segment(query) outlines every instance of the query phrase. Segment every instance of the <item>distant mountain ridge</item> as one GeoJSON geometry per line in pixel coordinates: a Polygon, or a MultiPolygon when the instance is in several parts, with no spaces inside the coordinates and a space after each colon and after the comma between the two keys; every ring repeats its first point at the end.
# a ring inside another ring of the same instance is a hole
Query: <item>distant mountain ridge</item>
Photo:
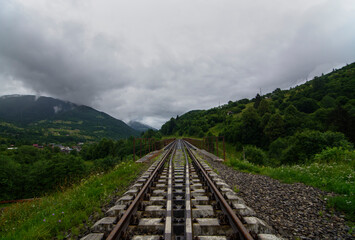
{"type": "Polygon", "coordinates": [[[158,130],[156,129],[155,128],[143,123],[136,121],[130,121],[128,124],[130,127],[140,132],[144,132],[150,129],[154,130],[154,131],[158,130]]]}
{"type": "Polygon", "coordinates": [[[139,132],[130,127],[122,121],[114,118],[106,113],[98,111],[90,107],[69,102],[49,97],[29,95],[9,95],[0,97],[0,137],[19,138],[31,139],[31,135],[39,141],[74,141],[97,140],[105,137],[115,139],[126,138],[130,136],[138,136],[139,132]]]}
{"type": "Polygon", "coordinates": [[[60,100],[49,97],[38,96],[30,95],[7,95],[0,97],[0,118],[1,120],[14,122],[18,124],[28,124],[33,122],[55,117],[56,114],[60,113],[64,113],[72,110],[79,107],[79,105],[73,103],[60,100]]]}

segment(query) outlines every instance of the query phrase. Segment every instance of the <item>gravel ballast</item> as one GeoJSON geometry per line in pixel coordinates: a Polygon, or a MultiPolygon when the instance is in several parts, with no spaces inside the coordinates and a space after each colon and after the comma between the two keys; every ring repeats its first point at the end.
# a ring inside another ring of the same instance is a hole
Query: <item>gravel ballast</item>
{"type": "Polygon", "coordinates": [[[207,160],[211,167],[215,169],[222,178],[231,186],[235,186],[239,190],[238,195],[243,198],[248,206],[254,209],[258,217],[266,221],[282,238],[287,239],[355,239],[355,235],[349,235],[349,229],[342,214],[336,213],[331,213],[327,208],[326,198],[333,194],[299,183],[286,184],[266,176],[247,173],[237,171],[219,162],[207,160]]]}

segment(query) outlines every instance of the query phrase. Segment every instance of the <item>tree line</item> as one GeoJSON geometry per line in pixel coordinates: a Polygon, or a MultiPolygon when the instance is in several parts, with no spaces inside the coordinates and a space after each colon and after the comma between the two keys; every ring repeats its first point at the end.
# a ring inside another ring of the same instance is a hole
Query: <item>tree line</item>
{"type": "Polygon", "coordinates": [[[127,159],[132,152],[132,146],[133,138],[126,140],[119,140],[103,139],[97,143],[85,144],[80,152],[72,151],[69,154],[61,152],[58,147],[47,147],[39,149],[29,145],[24,145],[20,146],[16,149],[8,149],[8,146],[4,144],[0,145],[0,200],[7,200],[39,197],[46,193],[57,190],[61,187],[66,187],[78,181],[89,174],[106,171],[112,168],[118,163],[127,159]]]}

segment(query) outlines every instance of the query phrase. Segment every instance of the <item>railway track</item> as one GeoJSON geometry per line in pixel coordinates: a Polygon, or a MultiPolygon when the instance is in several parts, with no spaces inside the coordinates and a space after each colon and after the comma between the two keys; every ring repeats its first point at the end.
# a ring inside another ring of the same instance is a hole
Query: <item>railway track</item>
{"type": "Polygon", "coordinates": [[[96,222],[92,228],[92,233],[82,238],[83,240],[120,239],[148,240],[173,239],[187,240],[198,239],[203,240],[250,239],[269,240],[280,239],[272,234],[272,229],[255,216],[255,212],[244,204],[243,200],[204,162],[200,160],[195,147],[183,140],[176,140],[165,148],[161,156],[116,203],[106,214],[108,216],[96,222]]]}

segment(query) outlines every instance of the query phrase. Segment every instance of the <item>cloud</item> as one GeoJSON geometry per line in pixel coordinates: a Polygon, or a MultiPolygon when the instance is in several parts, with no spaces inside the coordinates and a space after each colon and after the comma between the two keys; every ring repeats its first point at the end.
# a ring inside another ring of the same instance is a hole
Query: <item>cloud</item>
{"type": "Polygon", "coordinates": [[[55,113],[56,114],[62,110],[62,107],[60,106],[54,106],[53,109],[55,113]]]}
{"type": "Polygon", "coordinates": [[[83,0],[67,1],[26,0],[22,1],[0,1],[0,83],[6,88],[0,89],[0,94],[7,94],[14,90],[52,96],[92,106],[123,120],[139,120],[158,128],[168,119],[192,109],[210,108],[222,103],[247,97],[254,97],[261,87],[264,94],[278,88],[288,88],[331,69],[354,61],[355,43],[354,15],[355,5],[352,0],[331,1],[327,0],[299,1],[291,3],[280,0],[264,1],[231,0],[213,1],[162,0],[142,1],[118,1],[108,0],[98,3],[83,0]]]}
{"type": "Polygon", "coordinates": [[[114,40],[105,35],[98,33],[93,35],[88,31],[83,23],[67,21],[57,22],[47,16],[36,15],[23,7],[5,2],[1,8],[0,31],[0,49],[1,73],[11,76],[20,81],[29,89],[72,100],[81,103],[89,103],[107,89],[118,87],[123,87],[130,81],[125,75],[125,65],[115,55],[120,53],[120,41],[114,40]]]}

